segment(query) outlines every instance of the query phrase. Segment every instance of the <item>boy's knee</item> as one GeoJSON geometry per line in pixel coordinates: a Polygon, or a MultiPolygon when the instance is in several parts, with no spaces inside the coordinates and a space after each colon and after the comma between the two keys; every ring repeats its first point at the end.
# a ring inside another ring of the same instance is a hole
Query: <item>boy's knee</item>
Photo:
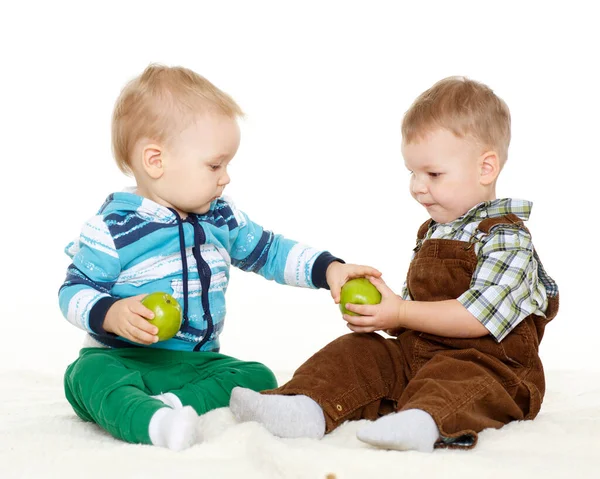
{"type": "Polygon", "coordinates": [[[64,385],[64,393],[67,400],[71,405],[76,414],[84,421],[93,421],[92,417],[85,406],[86,399],[89,395],[89,390],[90,382],[99,375],[101,370],[106,367],[106,362],[102,357],[95,355],[85,355],[80,357],[67,367],[64,376],[63,387],[64,385]]]}
{"type": "Polygon", "coordinates": [[[255,362],[247,363],[244,368],[245,374],[245,386],[256,391],[260,391],[268,389],[272,389],[277,387],[277,381],[275,375],[268,367],[261,363],[255,362]]]}

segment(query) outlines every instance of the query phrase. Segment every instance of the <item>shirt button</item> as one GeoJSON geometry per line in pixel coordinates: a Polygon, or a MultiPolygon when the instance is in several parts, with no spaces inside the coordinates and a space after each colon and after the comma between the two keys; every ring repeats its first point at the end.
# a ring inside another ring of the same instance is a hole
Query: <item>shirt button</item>
{"type": "Polygon", "coordinates": [[[343,409],[343,407],[339,404],[337,404],[336,407],[337,410],[341,412],[343,409]]]}

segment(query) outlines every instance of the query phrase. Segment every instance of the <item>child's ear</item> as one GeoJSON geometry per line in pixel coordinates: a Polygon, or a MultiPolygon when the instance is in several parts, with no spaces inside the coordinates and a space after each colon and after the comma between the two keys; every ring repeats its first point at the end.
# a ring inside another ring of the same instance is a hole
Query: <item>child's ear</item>
{"type": "Polygon", "coordinates": [[[162,157],[163,152],[161,147],[155,144],[147,144],[142,151],[142,165],[144,170],[151,178],[156,179],[160,178],[164,173],[162,157]]]}
{"type": "Polygon", "coordinates": [[[498,156],[495,151],[487,151],[480,156],[480,183],[485,186],[489,186],[495,182],[500,172],[500,164],[498,156]]]}

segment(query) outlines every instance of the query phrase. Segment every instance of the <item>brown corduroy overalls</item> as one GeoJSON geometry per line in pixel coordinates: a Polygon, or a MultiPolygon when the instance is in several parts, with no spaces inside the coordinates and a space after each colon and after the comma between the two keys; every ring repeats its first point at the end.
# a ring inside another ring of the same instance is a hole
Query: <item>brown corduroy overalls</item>
{"type": "MultiPolygon", "coordinates": [[[[550,297],[545,317],[529,315],[499,343],[490,335],[473,339],[448,338],[410,330],[401,330],[396,338],[385,338],[375,333],[366,334],[352,333],[334,340],[300,366],[288,383],[264,394],[307,395],[322,406],[326,421],[326,433],[331,431],[347,420],[374,419],[393,412],[416,408],[428,412],[437,423],[441,437],[435,447],[474,447],[477,441],[477,433],[486,428],[499,428],[511,421],[533,419],[539,412],[545,390],[544,371],[537,351],[545,326],[558,313],[558,296],[550,297]]],[[[469,288],[477,263],[472,243],[456,240],[431,239],[418,243],[418,249],[408,271],[407,284],[412,299],[418,301],[438,301],[457,298],[469,288]]],[[[502,224],[526,228],[517,216],[510,214],[506,216],[484,219],[477,228],[486,234],[495,226],[502,224]]],[[[419,230],[418,238],[422,241],[429,226],[427,221],[419,230]]]]}

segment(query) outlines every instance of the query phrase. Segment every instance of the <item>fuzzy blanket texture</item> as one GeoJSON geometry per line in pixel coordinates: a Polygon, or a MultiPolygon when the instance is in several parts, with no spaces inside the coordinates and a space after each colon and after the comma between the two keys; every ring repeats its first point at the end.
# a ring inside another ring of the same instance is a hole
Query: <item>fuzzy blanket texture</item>
{"type": "MultiPolygon", "coordinates": [[[[227,407],[205,414],[201,422],[203,441],[189,449],[179,453],[151,446],[126,444],[113,438],[93,424],[83,422],[76,417],[63,395],[61,375],[28,370],[18,371],[5,370],[0,372],[3,393],[0,398],[0,478],[171,478],[175,477],[220,478],[313,478],[318,479],[381,478],[527,478],[600,478],[600,371],[551,371],[547,373],[547,392],[543,408],[536,420],[513,423],[499,430],[487,430],[481,433],[478,446],[472,451],[436,450],[432,454],[378,450],[357,440],[355,434],[360,422],[348,422],[320,441],[304,439],[281,439],[273,436],[257,423],[237,424],[227,407]]],[[[289,378],[289,374],[279,374],[278,378],[282,383],[289,378]]]]}

